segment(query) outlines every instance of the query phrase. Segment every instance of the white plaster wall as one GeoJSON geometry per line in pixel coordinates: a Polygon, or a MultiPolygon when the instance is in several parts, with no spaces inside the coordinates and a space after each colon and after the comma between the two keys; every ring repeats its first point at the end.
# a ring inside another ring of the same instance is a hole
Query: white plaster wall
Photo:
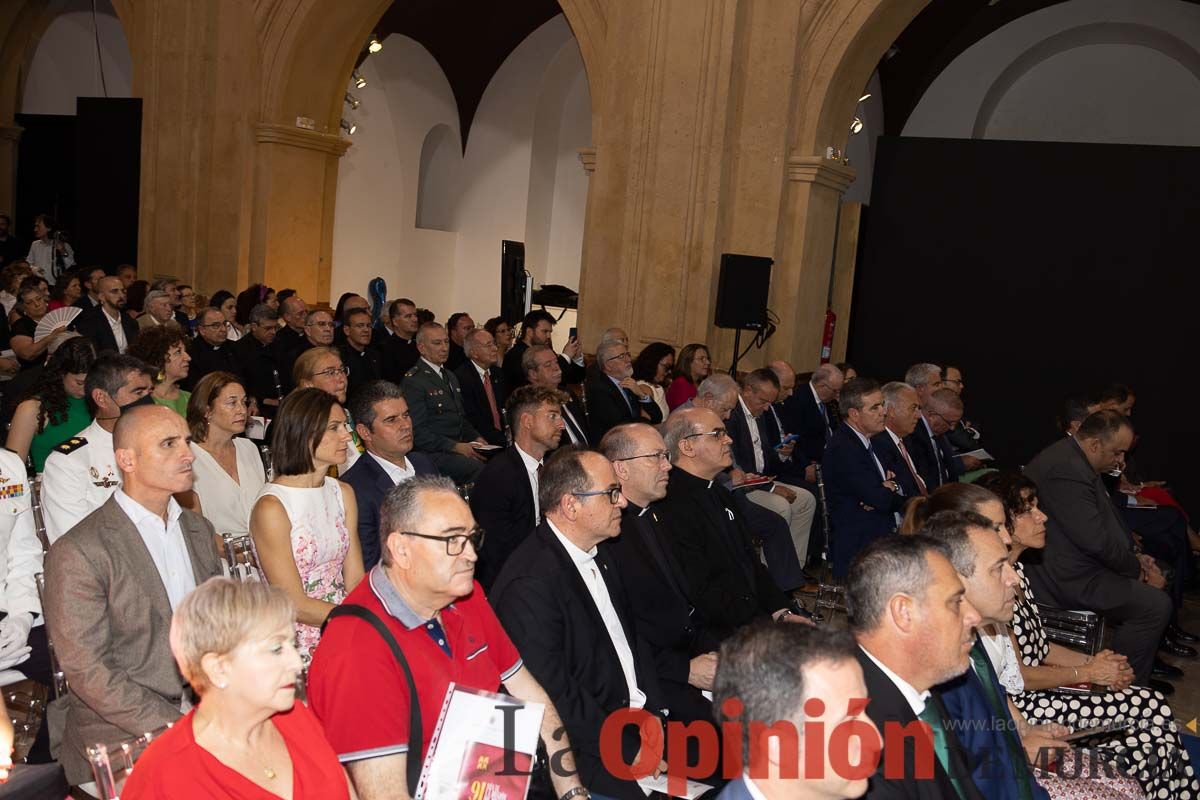
{"type": "MultiPolygon", "coordinates": [[[[51,21],[35,48],[21,100],[20,113],[35,114],[75,115],[77,97],[103,97],[90,0],[66,0],[64,12],[51,21]]],[[[108,97],[131,97],[132,57],[123,30],[109,0],[98,0],[96,20],[108,97]]]]}
{"type": "Polygon", "coordinates": [[[384,276],[391,297],[407,295],[443,319],[455,311],[467,311],[479,322],[498,313],[500,240],[526,241],[528,266],[537,283],[556,282],[577,288],[587,184],[574,151],[591,143],[590,98],[578,47],[563,17],[558,16],[530,35],[505,61],[485,91],[470,130],[466,153],[462,153],[457,109],[448,83],[435,59],[416,42],[398,34],[388,37],[383,51],[368,58],[361,70],[369,84],[364,90],[350,89],[363,102],[358,111],[345,110],[360,125],[352,146],[340,164],[333,248],[332,299],[347,291],[363,292],[372,276],[384,276]],[[431,160],[433,175],[420,186],[420,162],[427,135],[436,125],[447,125],[454,148],[441,148],[431,160]],[[417,199],[420,191],[423,207],[448,220],[445,231],[417,227],[417,199]]]}
{"type": "Polygon", "coordinates": [[[1200,7],[1177,0],[1075,0],[1040,10],[1007,24],[962,53],[931,85],[904,126],[904,136],[1124,143],[1200,146],[1200,7]]]}
{"type": "Polygon", "coordinates": [[[869,204],[877,139],[884,129],[883,100],[883,92],[878,70],[871,75],[863,94],[871,94],[868,99],[859,104],[857,111],[864,124],[863,130],[859,134],[850,136],[846,149],[846,156],[850,159],[850,164],[856,171],[856,178],[844,194],[844,202],[857,202],[869,204]]]}

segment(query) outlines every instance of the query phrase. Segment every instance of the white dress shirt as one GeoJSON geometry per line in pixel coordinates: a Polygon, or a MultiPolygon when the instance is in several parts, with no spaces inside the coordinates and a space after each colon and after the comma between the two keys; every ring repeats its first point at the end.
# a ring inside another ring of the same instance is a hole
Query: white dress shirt
{"type": "Polygon", "coordinates": [[[404,459],[404,466],[402,467],[367,450],[367,454],[371,456],[381,467],[396,486],[415,477],[415,468],[407,458],[404,459]]]}
{"type": "Polygon", "coordinates": [[[613,605],[606,585],[595,561],[597,551],[595,547],[585,553],[562,534],[552,522],[547,520],[549,527],[564,547],[583,580],[604,623],[619,660],[627,685],[631,708],[643,708],[647,698],[637,685],[633,654],[622,625],[613,605]]]}
{"type": "Polygon", "coordinates": [[[523,451],[518,445],[514,444],[514,447],[518,453],[526,469],[532,491],[535,513],[535,525],[540,519],[540,508],[538,496],[539,489],[538,478],[538,471],[542,464],[542,461],[535,459],[523,451]]]}
{"type": "Polygon", "coordinates": [[[421,356],[420,360],[430,367],[439,378],[446,380],[445,376],[444,365],[437,365],[429,361],[429,360],[421,356]]]}
{"type": "Polygon", "coordinates": [[[761,475],[765,468],[765,461],[760,431],[758,427],[756,419],[749,410],[740,394],[737,399],[749,430],[755,462],[754,468],[754,472],[761,475]]]}
{"type": "Polygon", "coordinates": [[[102,308],[101,310],[110,326],[117,344],[119,353],[126,354],[128,347],[128,341],[125,334],[120,313],[115,319],[109,315],[106,309],[102,308]]]}
{"type": "Polygon", "coordinates": [[[153,561],[162,581],[173,611],[196,585],[192,566],[179,522],[182,509],[173,497],[168,500],[167,521],[138,503],[119,489],[113,494],[117,503],[135,526],[153,561]]]}
{"type": "Polygon", "coordinates": [[[924,710],[927,701],[931,694],[929,690],[919,692],[905,680],[891,670],[864,647],[859,645],[860,649],[874,662],[891,682],[896,686],[910,706],[914,713],[918,718],[924,710]]]}

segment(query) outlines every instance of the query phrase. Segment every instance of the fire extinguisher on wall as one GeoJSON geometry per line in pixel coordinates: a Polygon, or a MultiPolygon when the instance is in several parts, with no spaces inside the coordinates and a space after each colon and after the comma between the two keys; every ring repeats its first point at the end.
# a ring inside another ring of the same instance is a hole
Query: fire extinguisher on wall
{"type": "Polygon", "coordinates": [[[836,323],[836,315],[832,308],[828,308],[825,318],[820,358],[820,363],[825,364],[831,362],[832,348],[836,323]]]}

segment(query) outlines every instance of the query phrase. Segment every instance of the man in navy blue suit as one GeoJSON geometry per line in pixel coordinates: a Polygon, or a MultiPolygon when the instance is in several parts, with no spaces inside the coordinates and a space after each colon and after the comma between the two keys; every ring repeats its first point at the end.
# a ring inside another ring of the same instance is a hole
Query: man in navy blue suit
{"type": "Polygon", "coordinates": [[[413,444],[413,427],[404,393],[399,386],[385,380],[376,380],[363,385],[349,399],[349,411],[366,452],[340,479],[353,487],[358,511],[358,530],[365,569],[370,570],[380,559],[380,511],[384,498],[392,488],[418,475],[438,475],[437,470],[427,456],[411,452],[413,444]]]}
{"type": "Polygon", "coordinates": [[[906,440],[908,450],[929,491],[933,491],[942,485],[956,480],[967,471],[979,468],[983,463],[969,455],[955,456],[953,448],[946,436],[962,419],[964,407],[960,397],[949,389],[938,389],[931,392],[923,402],[921,416],[913,432],[906,440]]]}
{"type": "Polygon", "coordinates": [[[885,411],[885,430],[872,438],[872,445],[885,469],[893,473],[903,495],[907,498],[928,494],[928,490],[905,444],[905,438],[913,432],[920,418],[920,406],[917,392],[908,384],[901,382],[890,382],[882,388],[885,411]]]}
{"type": "Polygon", "coordinates": [[[798,388],[781,405],[782,421],[786,430],[799,436],[791,460],[806,469],[805,481],[815,483],[815,471],[810,468],[813,463],[822,463],[825,448],[838,422],[828,404],[838,398],[844,383],[844,374],[834,364],[823,364],[816,369],[806,385],[798,388]]]}
{"type": "Polygon", "coordinates": [[[835,763],[860,764],[862,736],[850,736],[845,751],[833,759],[826,742],[829,732],[842,725],[875,726],[864,708],[847,717],[847,699],[868,697],[855,640],[847,630],[760,622],[742,629],[722,645],[714,688],[714,706],[721,721],[736,722],[741,733],[742,760],[747,772],[726,786],[718,800],[807,800],[861,797],[868,788],[868,779],[846,777],[835,763]],[[800,736],[790,740],[798,745],[794,753],[782,750],[789,737],[770,738],[756,735],[754,722],[771,728],[778,723],[803,732],[805,724],[825,724],[826,737],[800,736]],[[736,700],[744,710],[735,719],[727,719],[720,713],[725,700],[736,700]],[[822,713],[810,716],[804,706],[811,698],[821,702],[822,713]],[[813,763],[820,767],[820,774],[808,774],[813,763]],[[817,747],[820,756],[805,752],[810,747],[817,747]],[[782,777],[787,770],[797,776],[782,777]]]}
{"type": "Polygon", "coordinates": [[[897,527],[896,514],[902,511],[905,501],[893,474],[885,468],[871,444],[871,438],[885,430],[885,416],[883,395],[878,383],[872,379],[856,378],[846,383],[842,389],[840,403],[845,420],[835,431],[829,443],[822,463],[832,529],[831,544],[834,577],[845,578],[855,555],[872,540],[891,534],[897,527]]]}

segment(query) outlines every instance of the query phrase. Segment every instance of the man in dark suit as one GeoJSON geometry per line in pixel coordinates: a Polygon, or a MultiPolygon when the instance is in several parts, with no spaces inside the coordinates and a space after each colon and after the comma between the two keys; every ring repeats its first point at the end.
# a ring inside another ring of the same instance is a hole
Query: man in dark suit
{"type": "Polygon", "coordinates": [[[847,749],[833,756],[834,746],[827,747],[821,736],[814,739],[780,737],[779,742],[796,743],[796,751],[782,750],[775,759],[758,748],[767,748],[768,738],[756,736],[745,722],[752,720],[768,727],[803,731],[806,724],[821,725],[827,733],[842,725],[876,727],[864,708],[848,715],[844,699],[868,697],[853,636],[843,628],[757,623],[738,632],[722,645],[714,692],[714,706],[721,722],[735,723],[741,737],[742,764],[763,764],[764,773],[746,774],[727,785],[717,800],[757,800],[765,797],[792,800],[825,800],[860,797],[868,788],[868,779],[845,775],[844,764],[860,761],[847,749]],[[727,700],[736,700],[743,712],[731,719],[720,713],[727,700]],[[820,699],[819,713],[810,714],[806,705],[809,699],[820,699]]]}
{"type": "Polygon", "coordinates": [[[490,589],[506,560],[530,534],[540,521],[538,498],[539,472],[546,454],[558,447],[562,430],[561,403],[564,395],[557,390],[525,385],[511,395],[506,411],[513,434],[513,445],[493,458],[481,471],[470,493],[470,504],[475,518],[487,532],[488,546],[480,552],[475,575],[485,589],[490,589]]]}
{"type": "Polygon", "coordinates": [[[416,450],[427,455],[441,473],[461,484],[473,482],[481,470],[485,459],[474,445],[488,445],[466,419],[459,382],[456,376],[444,367],[449,341],[446,329],[437,323],[426,323],[418,332],[417,340],[421,359],[405,376],[402,386],[413,421],[416,450]]]}
{"type": "Polygon", "coordinates": [[[806,385],[797,389],[781,406],[782,417],[786,430],[799,436],[793,455],[793,461],[807,469],[806,480],[811,483],[815,481],[815,472],[808,468],[813,463],[822,463],[825,447],[838,421],[827,405],[837,399],[844,383],[844,375],[834,364],[822,364],[813,373],[806,385]]]}
{"type": "Polygon", "coordinates": [[[617,425],[629,422],[647,421],[654,425],[662,422],[662,413],[649,390],[633,379],[632,359],[626,345],[616,342],[603,343],[598,349],[596,359],[599,368],[593,376],[589,377],[585,386],[585,396],[591,428],[590,435],[593,444],[598,442],[608,430],[617,425]]]}
{"type": "Polygon", "coordinates": [[[354,307],[344,311],[341,329],[345,339],[338,349],[344,364],[348,367],[347,392],[351,395],[360,387],[370,382],[382,379],[382,369],[378,352],[371,344],[372,326],[370,310],[354,307]]]}
{"type": "Polygon", "coordinates": [[[882,538],[871,543],[857,556],[846,586],[846,600],[851,627],[859,645],[857,653],[869,699],[866,712],[887,738],[892,729],[888,747],[903,746],[902,774],[895,774],[896,754],[881,759],[867,791],[867,798],[890,800],[982,800],[983,796],[970,776],[969,756],[961,744],[935,686],[964,673],[969,667],[968,652],[981,616],[965,598],[965,590],[942,544],[922,535],[882,538]],[[933,765],[916,763],[918,754],[930,752],[926,740],[917,745],[918,719],[934,729],[933,765]],[[933,778],[918,778],[932,766],[933,778]],[[913,733],[897,736],[905,727],[913,733]]]}
{"type": "Polygon", "coordinates": [[[1121,468],[1133,440],[1133,428],[1127,417],[1109,409],[1089,415],[1073,437],[1061,438],[1030,460],[1024,474],[1037,484],[1040,508],[1048,517],[1046,543],[1040,562],[1029,564],[1029,576],[1036,594],[1048,603],[1065,608],[1091,610],[1103,615],[1109,624],[1117,626],[1111,648],[1128,657],[1137,683],[1144,684],[1149,679],[1156,649],[1172,615],[1172,602],[1163,589],[1165,582],[1152,557],[1139,551],[1130,531],[1112,503],[1100,475],[1121,468]]]}
{"type": "Polygon", "coordinates": [[[929,493],[905,443],[906,439],[915,429],[920,418],[920,406],[917,393],[913,388],[902,382],[890,382],[882,387],[885,412],[885,430],[871,437],[871,445],[885,470],[891,473],[905,498],[911,498],[929,493]]]}
{"type": "Polygon", "coordinates": [[[231,372],[237,375],[237,363],[231,344],[227,341],[228,329],[223,312],[219,309],[208,307],[200,311],[197,321],[197,337],[190,342],[188,349],[191,360],[187,377],[181,386],[191,392],[202,378],[211,373],[219,371],[231,372]]]}
{"type": "Polygon", "coordinates": [[[292,373],[294,364],[299,355],[311,346],[308,341],[305,325],[307,320],[308,307],[304,300],[297,295],[292,295],[281,302],[279,312],[285,324],[278,332],[273,344],[275,359],[275,370],[279,373],[284,396],[294,388],[292,373]]]}
{"type": "Polygon", "coordinates": [[[101,306],[82,313],[74,320],[74,330],[88,338],[96,345],[97,351],[110,351],[124,354],[139,332],[138,324],[125,312],[126,296],[125,287],[119,278],[109,276],[100,280],[100,288],[101,306]]]}
{"type": "Polygon", "coordinates": [[[438,475],[433,465],[424,455],[411,452],[413,444],[413,427],[406,400],[400,387],[387,381],[377,380],[366,384],[349,397],[349,410],[359,437],[367,451],[339,478],[354,489],[358,515],[358,534],[363,556],[364,568],[368,571],[379,562],[381,554],[380,511],[384,498],[392,488],[418,475],[438,475]]]}
{"type": "Polygon", "coordinates": [[[84,291],[74,305],[84,311],[99,307],[101,303],[100,294],[100,282],[106,275],[105,269],[98,266],[93,266],[81,272],[81,285],[84,291]]]}
{"type": "Polygon", "coordinates": [[[465,349],[468,359],[454,371],[460,382],[466,418],[480,435],[490,444],[502,447],[507,446],[503,413],[508,393],[503,371],[497,365],[499,354],[492,334],[483,329],[476,329],[468,333],[464,341],[465,349]]]}
{"type": "Polygon", "coordinates": [[[277,312],[264,302],[253,307],[249,313],[247,329],[241,338],[230,346],[234,356],[237,374],[241,377],[248,394],[256,400],[259,413],[268,418],[272,418],[283,397],[283,378],[279,373],[272,345],[279,332],[277,312]]]}
{"type": "Polygon", "coordinates": [[[742,514],[738,510],[733,497],[713,480],[731,464],[730,440],[720,419],[709,409],[694,408],[673,412],[664,429],[664,439],[674,467],[669,475],[667,496],[658,502],[658,509],[671,534],[672,550],[691,591],[691,602],[702,611],[717,636],[723,638],[737,628],[761,617],[783,618],[791,614],[788,596],[776,585],[759,558],[742,514]]]}
{"type": "Polygon", "coordinates": [[[898,525],[897,515],[904,507],[905,499],[891,473],[883,466],[871,445],[870,439],[884,430],[885,414],[881,389],[874,380],[857,378],[847,382],[841,392],[840,404],[845,419],[835,432],[828,446],[822,464],[832,530],[832,570],[835,577],[845,578],[855,555],[872,540],[889,535],[898,525]]]}
{"type": "MultiPolygon", "coordinates": [[[[509,385],[510,391],[527,382],[523,365],[523,355],[528,348],[539,345],[551,348],[551,340],[555,322],[555,318],[543,309],[536,309],[526,314],[522,322],[521,336],[505,356],[503,366],[509,385]]],[[[576,337],[571,337],[562,349],[562,354],[557,357],[560,365],[563,382],[574,384],[584,380],[585,370],[581,346],[576,337]]]]}
{"type": "Polygon", "coordinates": [[[574,394],[563,385],[560,358],[548,346],[535,345],[525,350],[522,361],[528,383],[542,388],[562,391],[566,399],[562,409],[564,426],[560,444],[571,444],[587,448],[589,442],[588,436],[589,422],[585,409],[574,394]]]}
{"type": "Polygon", "coordinates": [[[477,327],[467,312],[457,312],[450,315],[447,321],[447,329],[450,339],[449,353],[446,364],[454,372],[469,359],[465,349],[466,336],[477,327]]]}
{"type": "Polygon", "coordinates": [[[966,455],[957,456],[946,435],[958,425],[963,416],[964,408],[960,397],[949,389],[936,389],[930,393],[922,405],[921,418],[906,441],[909,452],[930,493],[943,484],[955,481],[965,473],[981,467],[983,463],[972,456],[966,455]]]}
{"type": "MultiPolygon", "coordinates": [[[[662,702],[649,646],[639,637],[626,589],[608,554],[597,545],[618,535],[625,502],[610,463],[599,454],[570,448],[549,459],[542,470],[538,497],[546,519],[509,558],[493,588],[490,601],[529,670],[554,702],[576,752],[576,765],[583,783],[600,794],[620,800],[644,800],[645,795],[635,781],[620,779],[603,768],[599,736],[608,714],[625,709],[644,709],[646,722],[657,726],[668,711],[662,702]]],[[[621,733],[620,754],[630,764],[643,745],[638,726],[625,726],[621,733]]]]}
{"type": "Polygon", "coordinates": [[[389,304],[388,313],[391,323],[391,334],[382,336],[379,345],[383,374],[386,379],[398,384],[402,381],[404,374],[416,364],[420,356],[416,346],[416,333],[419,327],[415,302],[407,298],[400,298],[389,304]]]}
{"type": "Polygon", "coordinates": [[[621,536],[600,546],[607,549],[628,592],[639,632],[653,648],[658,678],[674,719],[689,722],[699,720],[712,721],[712,706],[700,691],[712,691],[720,641],[707,626],[702,612],[691,604],[683,573],[671,550],[670,536],[659,516],[657,502],[666,496],[671,463],[663,439],[653,427],[640,423],[631,423],[612,428],[601,441],[600,451],[611,462],[627,504],[622,513],[621,536]]]}

